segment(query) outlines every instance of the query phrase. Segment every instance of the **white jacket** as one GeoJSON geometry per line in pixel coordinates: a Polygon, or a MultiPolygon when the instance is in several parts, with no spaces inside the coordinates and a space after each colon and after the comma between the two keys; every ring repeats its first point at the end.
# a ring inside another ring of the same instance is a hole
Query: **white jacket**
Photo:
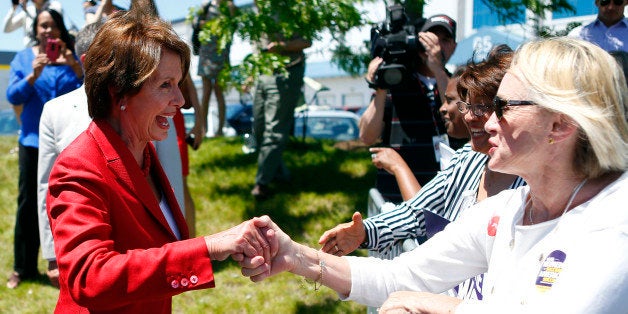
{"type": "Polygon", "coordinates": [[[458,313],[626,313],[628,309],[628,210],[628,174],[624,173],[620,178],[608,186],[592,199],[574,208],[559,218],[531,226],[521,226],[525,200],[529,190],[527,186],[505,191],[478,204],[466,211],[466,215],[448,225],[444,230],[416,249],[390,261],[365,258],[347,257],[351,267],[352,289],[347,299],[378,307],[395,291],[424,291],[440,293],[468,278],[486,271],[482,301],[463,301],[457,309],[458,313]],[[490,223],[495,217],[499,217],[494,236],[489,236],[490,223]]]}

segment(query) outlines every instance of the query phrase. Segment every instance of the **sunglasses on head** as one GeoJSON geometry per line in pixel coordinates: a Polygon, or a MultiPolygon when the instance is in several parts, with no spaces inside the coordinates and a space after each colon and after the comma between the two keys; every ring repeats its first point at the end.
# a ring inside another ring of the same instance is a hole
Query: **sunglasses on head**
{"type": "Polygon", "coordinates": [[[497,118],[499,121],[503,117],[503,113],[507,106],[516,106],[535,105],[535,103],[531,101],[521,100],[506,100],[502,99],[497,96],[496,95],[493,102],[494,104],[494,108],[493,108],[497,118]]]}
{"type": "Polygon", "coordinates": [[[614,5],[619,6],[623,5],[625,0],[612,0],[614,1],[608,0],[600,0],[600,6],[608,6],[612,1],[614,5]]]}

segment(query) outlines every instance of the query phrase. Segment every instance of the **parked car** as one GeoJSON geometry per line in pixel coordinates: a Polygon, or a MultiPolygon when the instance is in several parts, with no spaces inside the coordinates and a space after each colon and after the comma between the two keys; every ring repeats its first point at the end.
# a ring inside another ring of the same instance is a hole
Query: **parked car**
{"type": "Polygon", "coordinates": [[[236,134],[239,135],[248,134],[252,133],[253,119],[253,107],[251,103],[236,103],[234,104],[228,104],[226,109],[226,120],[229,125],[234,129],[236,134]]]}
{"type": "MultiPolygon", "coordinates": [[[[324,109],[316,108],[318,109],[296,111],[294,116],[295,118],[293,132],[293,136],[303,138],[304,133],[307,137],[318,139],[329,139],[337,141],[344,141],[355,140],[359,138],[359,126],[358,128],[359,117],[353,113],[348,111],[324,109]]],[[[254,137],[249,133],[244,133],[242,136],[244,143],[241,150],[246,154],[256,153],[257,148],[257,144],[254,137]]]]}
{"type": "Polygon", "coordinates": [[[192,109],[182,109],[181,111],[183,115],[184,119],[184,124],[186,132],[187,134],[194,127],[195,121],[195,111],[192,109]]]}
{"type": "Polygon", "coordinates": [[[10,109],[0,110],[0,135],[17,135],[19,131],[20,127],[17,121],[14,111],[10,109]]]}
{"type": "Polygon", "coordinates": [[[301,137],[305,136],[317,139],[330,139],[340,141],[355,140],[359,138],[359,126],[358,128],[359,117],[353,112],[338,110],[315,110],[311,111],[303,111],[295,114],[294,137],[301,137]]]}
{"type": "Polygon", "coordinates": [[[359,109],[355,112],[358,116],[359,117],[361,118],[364,113],[368,107],[368,105],[366,106],[364,106],[359,109]]]}
{"type": "MultiPolygon", "coordinates": [[[[228,136],[248,134],[252,132],[253,117],[252,108],[252,104],[247,104],[235,103],[235,104],[226,104],[226,122],[225,129],[223,129],[223,133],[228,136]]],[[[195,121],[195,113],[193,109],[183,109],[182,112],[184,117],[186,132],[189,132],[194,125],[195,121]]],[[[214,115],[213,125],[217,125],[218,121],[217,116],[214,115]]],[[[206,136],[210,137],[213,136],[213,132],[208,129],[206,136]]]]}

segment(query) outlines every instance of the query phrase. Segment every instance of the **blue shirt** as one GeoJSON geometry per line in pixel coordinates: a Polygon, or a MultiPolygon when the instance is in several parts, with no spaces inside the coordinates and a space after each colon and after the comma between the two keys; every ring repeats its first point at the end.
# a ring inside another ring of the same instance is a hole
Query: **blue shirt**
{"type": "Polygon", "coordinates": [[[81,86],[83,80],[78,78],[71,67],[66,65],[49,65],[45,66],[41,74],[35,81],[34,85],[30,85],[27,80],[27,76],[33,72],[33,61],[35,57],[32,48],[27,48],[17,53],[12,61],[10,65],[10,78],[6,93],[7,100],[14,105],[23,104],[23,110],[21,116],[22,125],[18,141],[24,146],[38,148],[39,136],[39,126],[40,118],[44,105],[47,101],[67,93],[81,86]]]}
{"type": "Polygon", "coordinates": [[[607,26],[598,19],[583,27],[580,33],[580,37],[599,46],[606,51],[624,51],[628,52],[628,47],[627,43],[628,39],[628,18],[623,18],[622,20],[608,28],[607,26]]]}

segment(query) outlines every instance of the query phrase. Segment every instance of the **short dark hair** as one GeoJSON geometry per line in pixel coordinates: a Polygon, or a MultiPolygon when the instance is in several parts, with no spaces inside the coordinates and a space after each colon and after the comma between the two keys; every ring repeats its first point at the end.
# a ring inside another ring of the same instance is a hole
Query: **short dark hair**
{"type": "Polygon", "coordinates": [[[506,73],[510,66],[514,53],[512,49],[505,45],[500,45],[495,47],[489,52],[486,60],[477,62],[472,59],[467,63],[467,67],[460,77],[457,87],[458,93],[464,101],[470,94],[475,98],[480,98],[488,101],[492,101],[496,94],[502,79],[506,73]]]}

